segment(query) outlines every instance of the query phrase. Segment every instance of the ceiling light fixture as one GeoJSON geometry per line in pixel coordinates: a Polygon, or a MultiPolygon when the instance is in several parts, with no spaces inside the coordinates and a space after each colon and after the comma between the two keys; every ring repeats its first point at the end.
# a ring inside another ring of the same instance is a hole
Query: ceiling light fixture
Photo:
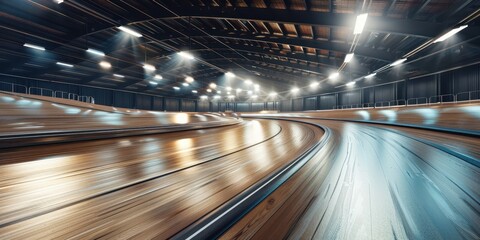
{"type": "Polygon", "coordinates": [[[31,44],[26,43],[22,46],[38,50],[45,51],[45,48],[43,47],[31,44]]]}
{"type": "Polygon", "coordinates": [[[257,95],[253,95],[252,97],[253,99],[257,99],[259,97],[257,95]]]}
{"type": "Polygon", "coordinates": [[[344,60],[345,63],[347,63],[351,61],[354,55],[354,53],[351,53],[347,54],[344,60]]]}
{"type": "Polygon", "coordinates": [[[355,25],[354,30],[354,35],[361,34],[363,32],[364,26],[365,26],[368,15],[369,14],[365,13],[357,16],[355,25]]]}
{"type": "Polygon", "coordinates": [[[218,86],[214,83],[210,83],[209,86],[210,88],[214,89],[218,86]]]}
{"type": "Polygon", "coordinates": [[[180,87],[174,86],[173,89],[176,90],[180,90],[180,87]]]}
{"type": "Polygon", "coordinates": [[[65,1],[63,0],[54,0],[54,2],[56,2],[58,4],[62,3],[65,1]]]}
{"type": "Polygon", "coordinates": [[[143,36],[139,33],[129,28],[122,26],[118,27],[118,29],[122,31],[127,33],[136,37],[141,37],[143,36]]]}
{"type": "Polygon", "coordinates": [[[149,81],[150,84],[153,85],[158,85],[158,82],[153,81],[149,81]]]}
{"type": "Polygon", "coordinates": [[[226,87],[227,92],[228,91],[231,91],[233,89],[230,87],[226,87]]]}
{"type": "Polygon", "coordinates": [[[108,69],[112,67],[112,65],[108,62],[104,61],[100,61],[102,62],[99,62],[99,65],[103,68],[108,69]]]}
{"type": "Polygon", "coordinates": [[[218,94],[221,94],[221,91],[217,91],[218,94]]]}
{"type": "Polygon", "coordinates": [[[101,51],[89,48],[86,50],[86,51],[92,54],[94,54],[100,56],[105,56],[105,53],[101,51]]]}
{"type": "Polygon", "coordinates": [[[241,88],[237,88],[236,91],[238,93],[242,92],[243,90],[241,88]]]}
{"type": "Polygon", "coordinates": [[[55,63],[58,65],[59,65],[72,68],[73,66],[74,68],[74,65],[66,63],[60,62],[55,63]]]}
{"type": "Polygon", "coordinates": [[[163,78],[161,75],[157,74],[154,76],[154,79],[158,80],[162,80],[163,78]]]}
{"type": "Polygon", "coordinates": [[[228,77],[232,77],[231,78],[235,77],[235,74],[231,72],[227,72],[224,74],[228,77]]]}
{"type": "Polygon", "coordinates": [[[310,84],[311,89],[312,88],[316,88],[319,84],[319,82],[314,82],[310,84]]]}
{"type": "Polygon", "coordinates": [[[468,25],[463,25],[461,26],[460,26],[451,30],[435,40],[434,43],[442,42],[447,39],[451,37],[457,33],[468,27],[468,25]]]}
{"type": "Polygon", "coordinates": [[[250,85],[252,84],[252,81],[248,79],[245,81],[245,84],[250,85]]]}
{"type": "Polygon", "coordinates": [[[277,93],[276,92],[272,92],[268,94],[270,95],[269,96],[273,97],[277,96],[277,93]]]}
{"type": "Polygon", "coordinates": [[[194,78],[190,76],[187,76],[185,79],[186,82],[191,83],[194,81],[194,78]]]}
{"type": "Polygon", "coordinates": [[[377,73],[372,73],[366,76],[364,77],[366,78],[370,78],[374,77],[377,73]]]}
{"type": "Polygon", "coordinates": [[[143,67],[145,70],[151,71],[155,71],[156,70],[155,66],[148,64],[144,64],[143,67]]]}
{"type": "Polygon", "coordinates": [[[252,95],[253,93],[253,91],[249,90],[247,93],[248,95],[252,95]]]}
{"type": "Polygon", "coordinates": [[[189,60],[193,60],[194,58],[194,56],[187,52],[185,52],[181,51],[183,52],[178,52],[178,55],[184,58],[189,60]]]}
{"type": "Polygon", "coordinates": [[[200,96],[201,99],[208,99],[208,96],[204,95],[200,96]]]}
{"type": "Polygon", "coordinates": [[[391,64],[389,65],[391,66],[395,66],[400,64],[406,61],[407,59],[408,58],[405,58],[397,60],[391,64]]]}
{"type": "Polygon", "coordinates": [[[337,72],[330,74],[329,79],[335,79],[339,77],[339,73],[337,72]]]}
{"type": "Polygon", "coordinates": [[[126,76],[118,74],[113,74],[114,77],[123,78],[126,76]]]}
{"type": "Polygon", "coordinates": [[[218,95],[215,95],[214,98],[216,99],[220,99],[222,97],[218,95]]]}
{"type": "Polygon", "coordinates": [[[294,87],[296,88],[291,89],[292,94],[293,93],[297,93],[299,90],[299,88],[298,88],[294,87]]]}
{"type": "Polygon", "coordinates": [[[354,81],[347,83],[346,86],[352,86],[356,84],[356,82],[354,81]]]}
{"type": "Polygon", "coordinates": [[[189,84],[184,82],[184,83],[181,84],[186,87],[190,85],[189,84]]]}
{"type": "Polygon", "coordinates": [[[205,90],[210,93],[211,92],[213,91],[210,89],[205,90]]]}
{"type": "Polygon", "coordinates": [[[195,94],[199,92],[196,90],[192,90],[192,93],[196,93],[195,94]]]}

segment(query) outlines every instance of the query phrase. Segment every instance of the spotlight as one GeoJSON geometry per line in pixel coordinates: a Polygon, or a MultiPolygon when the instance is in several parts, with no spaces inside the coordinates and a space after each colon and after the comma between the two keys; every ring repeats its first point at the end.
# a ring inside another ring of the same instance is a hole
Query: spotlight
{"type": "Polygon", "coordinates": [[[45,48],[43,47],[31,44],[26,43],[22,46],[38,50],[45,51],[45,48]]]}
{"type": "Polygon", "coordinates": [[[187,52],[185,52],[181,51],[183,52],[178,52],[178,56],[179,55],[184,58],[189,60],[193,60],[194,58],[194,56],[187,52]]]}
{"type": "Polygon", "coordinates": [[[156,70],[155,66],[148,64],[144,64],[143,68],[146,70],[151,71],[155,71],[156,70]]]}
{"type": "Polygon", "coordinates": [[[368,15],[366,12],[365,14],[361,14],[357,16],[356,21],[355,27],[354,30],[354,35],[361,34],[363,32],[364,26],[365,26],[368,15]]]}
{"type": "Polygon", "coordinates": [[[100,56],[105,56],[105,53],[101,51],[89,48],[86,50],[86,51],[92,54],[94,54],[100,56]]]}
{"type": "Polygon", "coordinates": [[[339,74],[338,72],[334,72],[336,73],[332,73],[329,77],[330,79],[334,79],[338,78],[339,74]]]}
{"type": "Polygon", "coordinates": [[[139,33],[133,30],[132,30],[129,28],[122,26],[118,27],[118,29],[122,31],[127,33],[136,37],[141,37],[143,36],[139,33]]]}
{"type": "Polygon", "coordinates": [[[55,63],[58,65],[59,65],[72,68],[73,66],[74,68],[74,65],[66,63],[60,62],[55,63]]]}
{"type": "Polygon", "coordinates": [[[105,61],[101,61],[100,63],[99,61],[99,65],[103,68],[107,69],[111,68],[111,64],[110,63],[105,61]]]}
{"type": "Polygon", "coordinates": [[[345,63],[347,63],[351,61],[354,55],[354,53],[351,53],[347,54],[344,60],[345,63]]]}
{"type": "Polygon", "coordinates": [[[376,74],[377,73],[372,73],[364,77],[368,79],[369,78],[371,78],[375,76],[376,74]]]}
{"type": "Polygon", "coordinates": [[[214,83],[210,83],[209,86],[210,88],[214,89],[218,86],[214,83]]]}
{"type": "Polygon", "coordinates": [[[395,66],[400,64],[406,61],[408,59],[406,58],[404,58],[402,59],[397,60],[394,62],[389,66],[395,66]]]}
{"type": "Polygon", "coordinates": [[[468,27],[468,25],[462,25],[462,26],[455,28],[451,30],[434,41],[434,43],[442,42],[443,41],[449,38],[459,32],[468,27]]]}
{"type": "Polygon", "coordinates": [[[186,82],[191,83],[194,81],[194,78],[189,76],[188,75],[185,79],[186,82]]]}

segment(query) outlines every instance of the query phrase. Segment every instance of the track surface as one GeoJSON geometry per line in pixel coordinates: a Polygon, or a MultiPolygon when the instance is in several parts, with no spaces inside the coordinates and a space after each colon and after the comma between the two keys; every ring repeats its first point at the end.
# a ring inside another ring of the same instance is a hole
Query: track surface
{"type": "Polygon", "coordinates": [[[281,121],[253,120],[240,125],[211,129],[112,139],[9,149],[0,151],[0,239],[23,239],[80,238],[84,239],[103,238],[124,239],[134,237],[144,239],[157,238],[161,239],[168,238],[227,201],[237,194],[306,151],[322,137],[323,131],[311,125],[281,121]]]}
{"type": "MultiPolygon", "coordinates": [[[[434,133],[426,131],[335,121],[307,120],[331,128],[332,132],[331,144],[320,151],[315,159],[299,173],[311,177],[308,183],[299,184],[297,190],[284,195],[287,199],[279,209],[270,217],[264,226],[251,233],[240,228],[233,228],[223,238],[252,237],[256,239],[400,239],[480,239],[480,169],[473,165],[446,152],[416,140],[419,137],[478,159],[480,142],[478,138],[459,137],[455,135],[434,133]],[[308,171],[318,167],[311,176],[308,171]],[[305,206],[298,207],[299,203],[305,206]]],[[[288,191],[280,189],[276,191],[288,191]]]]}
{"type": "MultiPolygon", "coordinates": [[[[168,238],[227,201],[237,194],[299,155],[320,139],[322,131],[310,125],[272,120],[250,120],[241,125],[223,128],[63,144],[4,150],[0,154],[0,239],[101,238],[118,238],[161,239],[168,238]]],[[[281,202],[264,224],[248,234],[236,233],[235,225],[223,238],[249,237],[263,239],[480,239],[480,168],[443,150],[449,149],[478,160],[480,143],[478,139],[442,133],[348,122],[308,120],[330,128],[332,132],[330,142],[289,181],[299,181],[298,185],[288,182],[284,186],[297,186],[287,190],[278,189],[281,202]],[[426,144],[416,138],[429,141],[445,149],[426,144]]]]}

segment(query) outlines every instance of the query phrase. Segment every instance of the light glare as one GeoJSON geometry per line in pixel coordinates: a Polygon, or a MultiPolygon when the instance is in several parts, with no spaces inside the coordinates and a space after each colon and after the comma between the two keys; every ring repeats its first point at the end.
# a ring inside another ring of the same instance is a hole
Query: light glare
{"type": "Polygon", "coordinates": [[[372,73],[364,77],[367,78],[371,78],[375,76],[376,74],[377,73],[372,73]]]}
{"type": "Polygon", "coordinates": [[[347,63],[351,61],[354,55],[354,53],[350,53],[346,55],[344,62],[347,63]]]}
{"type": "Polygon", "coordinates": [[[391,66],[395,66],[400,64],[406,61],[408,59],[405,58],[397,60],[390,65],[391,66]]]}
{"type": "Polygon", "coordinates": [[[71,67],[70,68],[74,66],[71,64],[69,64],[61,62],[58,62],[55,64],[67,67],[71,67]]]}
{"type": "Polygon", "coordinates": [[[99,61],[99,65],[103,68],[108,69],[112,67],[110,63],[105,61],[101,61],[100,63],[99,61]]]}
{"type": "Polygon", "coordinates": [[[190,76],[187,76],[185,79],[186,82],[191,83],[194,81],[194,78],[190,76]]]}
{"type": "Polygon", "coordinates": [[[316,88],[319,84],[318,82],[314,82],[310,84],[311,89],[312,88],[316,88]]]}
{"type": "Polygon", "coordinates": [[[346,86],[352,86],[356,84],[356,82],[354,81],[347,83],[346,86]]]}
{"type": "Polygon", "coordinates": [[[148,64],[144,64],[143,68],[146,70],[151,71],[155,71],[156,70],[155,66],[148,64]]]}
{"type": "Polygon", "coordinates": [[[434,43],[442,42],[447,39],[451,37],[457,33],[468,27],[468,25],[462,25],[462,26],[455,28],[451,30],[434,41],[434,43]]]}
{"type": "Polygon", "coordinates": [[[182,52],[184,51],[180,52],[177,54],[184,58],[189,60],[193,60],[194,58],[194,56],[187,52],[182,52]]]}
{"type": "Polygon", "coordinates": [[[101,56],[105,56],[105,53],[101,51],[89,48],[86,50],[86,51],[93,54],[101,56]]]}
{"type": "Polygon", "coordinates": [[[336,73],[332,73],[329,77],[330,79],[334,79],[338,78],[339,74],[338,72],[334,72],[336,73]]]}
{"type": "Polygon", "coordinates": [[[38,50],[45,51],[45,48],[43,47],[31,44],[26,43],[22,46],[38,50]]]}
{"type": "Polygon", "coordinates": [[[369,14],[365,13],[357,16],[354,31],[354,35],[361,34],[363,32],[364,26],[365,26],[368,15],[369,14]]]}
{"type": "Polygon", "coordinates": [[[118,29],[122,31],[127,33],[136,37],[141,37],[143,36],[139,33],[126,27],[122,26],[118,27],[118,29]]]}

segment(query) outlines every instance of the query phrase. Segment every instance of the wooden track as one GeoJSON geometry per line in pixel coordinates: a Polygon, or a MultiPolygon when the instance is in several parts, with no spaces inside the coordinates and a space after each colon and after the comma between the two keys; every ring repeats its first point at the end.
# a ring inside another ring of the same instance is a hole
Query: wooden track
{"type": "Polygon", "coordinates": [[[310,125],[261,120],[230,127],[144,136],[63,144],[56,144],[43,147],[13,148],[0,152],[0,239],[87,238],[137,238],[146,239],[154,237],[164,239],[174,234],[222,204],[246,188],[305,151],[323,135],[321,130],[310,125]]]}
{"type": "Polygon", "coordinates": [[[304,120],[317,123],[333,129],[333,140],[292,178],[278,189],[223,235],[222,239],[427,239],[478,239],[480,235],[480,196],[479,139],[449,134],[401,128],[382,127],[373,125],[335,121],[304,120]],[[473,157],[477,162],[476,166],[443,150],[419,141],[425,139],[444,147],[473,157]]]}
{"type": "MultiPolygon", "coordinates": [[[[171,237],[223,205],[246,189],[287,164],[319,141],[323,133],[321,129],[312,125],[278,120],[248,120],[238,125],[209,129],[25,147],[5,148],[0,153],[0,239],[163,239],[171,237]]],[[[480,238],[480,151],[478,138],[404,127],[302,118],[294,118],[330,128],[332,133],[327,143],[311,160],[223,235],[223,239],[475,239],[480,238]]],[[[229,122],[232,118],[214,114],[139,112],[123,109],[90,109],[82,103],[56,103],[15,96],[0,95],[0,108],[6,109],[0,119],[6,137],[21,134],[116,128],[120,129],[132,126],[172,126],[178,119],[177,114],[182,114],[180,125],[229,122]],[[122,115],[122,124],[111,126],[90,112],[122,115]],[[40,130],[6,127],[25,122],[41,125],[40,130]],[[81,109],[72,115],[64,109],[81,109]]],[[[476,113],[460,108],[456,110],[446,105],[439,109],[435,124],[426,124],[425,119],[403,113],[414,109],[395,109],[398,122],[445,127],[455,127],[476,130],[479,124],[476,113]]],[[[326,117],[351,119],[357,112],[335,111],[326,117]]],[[[324,119],[323,113],[302,113],[324,119]]],[[[471,110],[477,105],[460,105],[471,110]]]]}
{"type": "MultiPolygon", "coordinates": [[[[472,103],[444,104],[401,107],[381,108],[333,110],[312,111],[304,112],[281,113],[281,115],[299,116],[326,119],[335,119],[369,121],[374,121],[386,123],[408,124],[421,126],[434,127],[475,131],[480,131],[480,102],[474,102],[472,103]]],[[[244,115],[256,115],[251,113],[244,113],[244,115]]],[[[259,114],[261,117],[263,114],[259,114]]]]}
{"type": "Polygon", "coordinates": [[[228,123],[237,122],[235,118],[222,116],[220,114],[208,113],[198,114],[200,113],[160,112],[133,110],[93,105],[74,101],[43,97],[40,101],[38,96],[21,96],[4,94],[0,94],[0,137],[37,134],[71,132],[89,130],[120,129],[129,128],[154,127],[170,127],[190,125],[206,125],[211,126],[228,123]]]}

